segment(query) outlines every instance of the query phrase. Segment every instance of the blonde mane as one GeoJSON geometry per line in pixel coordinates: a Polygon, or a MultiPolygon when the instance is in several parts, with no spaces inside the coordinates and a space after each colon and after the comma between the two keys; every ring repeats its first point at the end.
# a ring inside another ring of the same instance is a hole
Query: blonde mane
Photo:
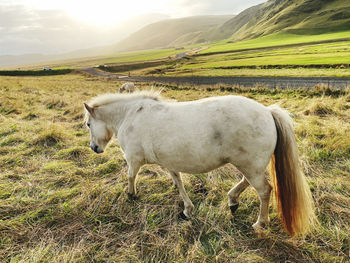
{"type": "Polygon", "coordinates": [[[157,101],[162,101],[163,99],[161,95],[160,96],[161,90],[157,91],[151,90],[144,90],[128,94],[112,93],[103,94],[93,98],[92,99],[88,104],[91,107],[97,107],[114,103],[119,101],[141,99],[147,99],[145,98],[151,99],[157,101]]]}

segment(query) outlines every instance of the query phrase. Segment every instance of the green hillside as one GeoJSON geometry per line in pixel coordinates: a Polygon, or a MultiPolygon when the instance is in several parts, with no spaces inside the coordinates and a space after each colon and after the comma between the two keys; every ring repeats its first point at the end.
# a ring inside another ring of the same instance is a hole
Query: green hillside
{"type": "Polygon", "coordinates": [[[151,24],[132,34],[132,35],[115,45],[114,50],[119,51],[133,50],[150,49],[164,47],[169,47],[180,46],[199,43],[214,40],[203,36],[207,35],[201,33],[205,32],[212,31],[212,37],[215,39],[221,39],[214,36],[221,33],[214,33],[216,28],[228,20],[232,18],[232,16],[224,15],[217,16],[213,15],[214,16],[198,16],[175,19],[170,19],[151,24]]]}
{"type": "Polygon", "coordinates": [[[315,35],[304,35],[288,33],[282,32],[247,40],[234,42],[235,41],[223,41],[214,43],[208,46],[209,48],[201,52],[202,54],[209,53],[225,53],[238,50],[257,49],[261,48],[274,47],[293,45],[306,44],[315,44],[325,42],[337,42],[343,40],[350,39],[350,30],[345,31],[315,35]]]}
{"type": "Polygon", "coordinates": [[[302,35],[286,33],[281,32],[244,41],[232,42],[222,41],[206,45],[203,50],[193,55],[181,60],[173,61],[171,65],[164,63],[163,65],[151,66],[147,69],[133,71],[131,75],[140,75],[159,74],[164,76],[262,76],[317,77],[350,77],[350,31],[344,31],[340,32],[330,33],[315,35],[302,35]]]}
{"type": "Polygon", "coordinates": [[[342,31],[346,30],[350,28],[350,1],[338,0],[270,0],[265,3],[246,9],[238,15],[225,23],[220,28],[221,31],[231,31],[231,38],[234,40],[239,40],[253,38],[278,32],[284,32],[305,35],[326,33],[342,31]]]}

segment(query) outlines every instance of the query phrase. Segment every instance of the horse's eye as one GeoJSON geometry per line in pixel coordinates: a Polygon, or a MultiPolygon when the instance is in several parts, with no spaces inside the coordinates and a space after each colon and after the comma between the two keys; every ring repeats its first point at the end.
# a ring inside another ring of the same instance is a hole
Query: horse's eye
{"type": "Polygon", "coordinates": [[[87,125],[90,129],[90,123],[87,123],[87,125]]]}

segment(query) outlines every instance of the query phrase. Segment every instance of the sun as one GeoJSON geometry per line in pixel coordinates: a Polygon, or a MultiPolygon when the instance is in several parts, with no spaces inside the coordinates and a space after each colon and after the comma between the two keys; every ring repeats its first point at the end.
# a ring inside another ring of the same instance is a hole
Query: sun
{"type": "Polygon", "coordinates": [[[79,20],[97,25],[111,25],[123,20],[125,20],[128,16],[130,8],[127,3],[120,3],[123,1],[84,1],[86,2],[80,1],[74,1],[74,3],[70,5],[65,6],[65,10],[73,17],[79,20]]]}
{"type": "Polygon", "coordinates": [[[127,1],[113,1],[109,0],[89,1],[84,1],[76,0],[71,3],[64,6],[64,9],[73,17],[80,20],[98,25],[112,25],[132,17],[142,14],[159,11],[164,8],[164,1],[159,0],[143,1],[135,1],[131,0],[127,1]]]}
{"type": "Polygon", "coordinates": [[[136,17],[142,14],[156,13],[165,14],[172,16],[182,12],[183,8],[179,8],[179,3],[183,3],[183,0],[122,0],[124,1],[116,0],[100,0],[96,1],[76,0],[62,0],[58,1],[38,0],[13,0],[20,3],[24,2],[28,5],[43,10],[63,10],[69,14],[73,18],[96,25],[108,26],[112,26],[119,22],[124,21],[130,18],[136,17]]]}
{"type": "Polygon", "coordinates": [[[28,6],[32,6],[44,10],[64,10],[73,18],[96,25],[108,26],[112,26],[119,22],[124,21],[130,18],[136,17],[142,14],[156,13],[165,14],[172,16],[178,13],[182,13],[183,9],[178,6],[185,0],[122,0],[124,1],[116,0],[100,0],[96,1],[76,0],[62,0],[58,1],[38,0],[12,0],[20,3],[25,2],[28,6]]]}

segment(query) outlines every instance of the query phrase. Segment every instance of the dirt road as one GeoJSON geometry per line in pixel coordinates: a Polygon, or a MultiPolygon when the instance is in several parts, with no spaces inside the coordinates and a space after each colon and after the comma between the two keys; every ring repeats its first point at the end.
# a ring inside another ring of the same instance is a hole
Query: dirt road
{"type": "Polygon", "coordinates": [[[280,88],[284,89],[293,88],[311,88],[317,85],[321,85],[334,88],[344,89],[350,86],[350,78],[313,77],[241,77],[202,77],[198,76],[188,77],[175,77],[131,76],[131,77],[104,72],[93,68],[80,69],[82,71],[92,75],[114,79],[118,81],[149,82],[168,83],[179,85],[189,84],[190,85],[209,85],[224,84],[245,87],[253,87],[280,88]]]}

